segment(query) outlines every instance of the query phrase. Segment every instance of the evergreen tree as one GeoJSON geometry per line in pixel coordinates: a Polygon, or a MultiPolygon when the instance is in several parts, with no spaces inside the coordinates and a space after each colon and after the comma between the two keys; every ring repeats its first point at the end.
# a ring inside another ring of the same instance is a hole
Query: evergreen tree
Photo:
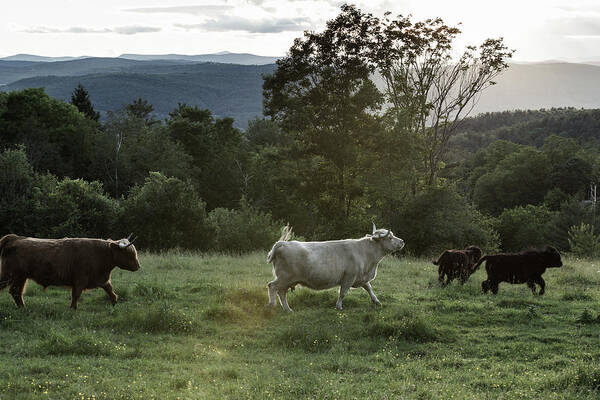
{"type": "Polygon", "coordinates": [[[88,118],[95,121],[98,121],[100,114],[94,110],[87,91],[83,85],[80,82],[73,92],[71,98],[71,104],[75,105],[80,112],[81,112],[88,118]]]}
{"type": "Polygon", "coordinates": [[[140,98],[125,106],[126,113],[130,116],[144,120],[147,125],[155,124],[161,122],[153,118],[152,113],[154,110],[154,106],[147,101],[148,100],[140,98]]]}

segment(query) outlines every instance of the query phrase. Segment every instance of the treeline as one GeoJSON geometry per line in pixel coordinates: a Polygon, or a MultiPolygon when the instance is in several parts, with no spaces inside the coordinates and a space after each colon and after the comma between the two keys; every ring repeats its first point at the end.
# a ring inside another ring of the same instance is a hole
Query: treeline
{"type": "Polygon", "coordinates": [[[590,146],[598,146],[600,127],[600,109],[552,108],[551,109],[507,111],[481,114],[475,117],[464,120],[457,135],[452,140],[451,145],[455,158],[478,151],[496,140],[505,140],[537,147],[541,147],[547,137],[554,134],[559,136],[572,138],[583,144],[590,146]]]}
{"type": "Polygon", "coordinates": [[[589,252],[597,253],[598,233],[596,226],[598,215],[593,198],[593,190],[600,176],[600,159],[597,146],[584,145],[578,140],[553,134],[546,137],[541,147],[524,145],[504,140],[497,140],[457,165],[445,171],[448,181],[457,182],[456,187],[466,197],[483,213],[493,218],[495,230],[499,236],[501,249],[514,251],[522,249],[524,245],[535,246],[551,243],[562,250],[573,250],[569,240],[578,235],[578,241],[583,240],[582,233],[586,234],[585,240],[589,242],[589,251],[577,250],[582,255],[589,252]]]}
{"type": "Polygon", "coordinates": [[[364,236],[373,221],[406,240],[406,251],[415,255],[432,254],[446,248],[463,248],[474,243],[488,251],[501,249],[510,251],[548,243],[584,256],[600,253],[595,204],[589,201],[590,185],[599,181],[600,161],[595,140],[597,111],[560,109],[490,114],[471,119],[457,118],[507,65],[511,53],[500,39],[488,39],[478,47],[469,47],[457,62],[450,63],[453,39],[460,31],[438,19],[415,23],[405,17],[379,19],[346,4],[322,33],[308,32],[298,38],[272,74],[265,76],[263,89],[265,118],[251,121],[245,133],[235,128],[231,118],[215,119],[208,110],[180,103],[163,121],[154,117],[152,104],[140,98],[99,122],[86,91],[77,87],[69,104],[50,98],[39,88],[0,94],[0,228],[2,232],[49,237],[72,236],[116,237],[136,232],[140,248],[159,250],[173,247],[236,252],[267,248],[277,239],[280,227],[289,222],[299,236],[314,240],[364,236]],[[376,71],[386,83],[383,90],[371,81],[376,71]]]}
{"type": "Polygon", "coordinates": [[[152,106],[140,98],[101,124],[72,105],[48,97],[41,88],[0,94],[0,188],[0,224],[2,232],[45,237],[82,236],[101,237],[124,236],[131,231],[141,232],[140,245],[153,250],[176,247],[205,250],[242,251],[268,247],[277,238],[280,227],[289,221],[306,238],[322,239],[365,234],[371,220],[390,227],[407,239],[408,249],[415,254],[432,253],[442,248],[481,242],[489,249],[517,250],[550,242],[563,250],[572,250],[568,239],[576,235],[594,243],[595,210],[589,200],[590,183],[597,182],[600,171],[598,149],[572,138],[548,135],[540,149],[499,139],[458,164],[444,168],[439,185],[412,194],[406,189],[386,185],[404,171],[390,168],[391,155],[379,147],[361,153],[370,166],[356,183],[363,212],[357,215],[358,206],[340,223],[333,218],[339,213],[324,195],[328,179],[325,167],[299,158],[297,144],[273,122],[265,119],[252,121],[246,133],[233,128],[231,119],[213,119],[209,111],[181,104],[164,122],[152,118],[152,106]],[[323,167],[325,171],[315,174],[310,173],[323,167]]]}
{"type": "Polygon", "coordinates": [[[87,92],[74,92],[74,101],[81,108],[51,98],[40,88],[0,94],[0,225],[2,232],[43,237],[85,236],[92,237],[124,237],[131,231],[138,233],[140,246],[147,249],[184,248],[205,250],[242,251],[268,247],[277,237],[282,224],[269,214],[251,206],[244,196],[248,183],[248,170],[251,159],[250,144],[239,130],[234,128],[231,119],[214,119],[209,111],[181,104],[165,122],[152,118],[152,106],[141,99],[126,106],[120,113],[111,114],[105,123],[99,123],[95,113],[86,108],[87,92]],[[76,94],[84,96],[84,102],[76,102],[76,94]]]}

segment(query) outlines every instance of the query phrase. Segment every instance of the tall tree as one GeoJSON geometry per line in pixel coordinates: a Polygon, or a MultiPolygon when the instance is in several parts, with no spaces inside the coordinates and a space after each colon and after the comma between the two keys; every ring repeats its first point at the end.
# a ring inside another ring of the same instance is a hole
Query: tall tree
{"type": "Polygon", "coordinates": [[[154,107],[147,100],[140,98],[125,106],[126,113],[134,118],[138,118],[142,120],[148,125],[152,125],[161,122],[154,118],[152,114],[154,107]]]}
{"type": "Polygon", "coordinates": [[[302,192],[307,207],[316,206],[322,221],[333,221],[333,224],[319,224],[334,230],[321,235],[348,234],[349,218],[359,212],[355,209],[362,192],[359,182],[360,168],[359,162],[361,146],[367,142],[370,135],[379,130],[377,112],[381,107],[383,98],[371,79],[375,66],[370,60],[379,24],[378,19],[351,6],[344,5],[340,14],[329,22],[322,33],[305,32],[303,37],[295,40],[286,57],[277,61],[277,70],[271,75],[264,78],[264,111],[295,139],[299,171],[303,181],[299,187],[289,189],[302,192]]]}
{"type": "Polygon", "coordinates": [[[243,176],[246,170],[245,154],[243,146],[244,142],[241,132],[233,126],[232,118],[215,119],[209,110],[200,109],[196,106],[191,106],[184,104],[179,104],[178,108],[171,112],[166,125],[171,138],[180,145],[191,157],[191,162],[194,169],[192,180],[195,184],[202,199],[206,202],[208,211],[218,207],[236,208],[242,195],[243,176]]]}
{"type": "Polygon", "coordinates": [[[468,46],[459,58],[452,57],[456,50],[452,47],[454,40],[461,31],[457,28],[446,25],[442,19],[429,19],[414,23],[407,17],[399,16],[394,20],[390,20],[388,13],[382,24],[378,57],[379,70],[385,81],[387,99],[391,105],[389,112],[396,124],[413,133],[423,146],[423,166],[426,184],[431,185],[435,183],[441,164],[445,158],[449,140],[456,132],[461,122],[473,108],[481,92],[495,83],[494,79],[508,66],[507,60],[511,58],[514,51],[507,48],[502,38],[487,39],[478,47],[468,46]]]}
{"type": "Polygon", "coordinates": [[[138,184],[142,184],[150,171],[160,172],[166,175],[185,180],[194,175],[191,166],[191,158],[185,151],[182,145],[178,145],[172,138],[165,125],[159,124],[148,125],[141,119],[133,116],[123,109],[115,113],[109,112],[103,128],[96,136],[94,143],[94,151],[90,160],[90,167],[94,172],[93,179],[102,181],[109,192],[117,198],[126,193],[131,186],[138,184]]]}
{"type": "Polygon", "coordinates": [[[20,91],[13,91],[6,95],[4,108],[0,108],[0,150],[20,144],[25,146],[29,162],[36,171],[48,171],[60,177],[66,176],[87,178],[89,170],[89,160],[92,142],[98,127],[97,123],[87,118],[71,105],[59,100],[51,98],[41,88],[33,88],[20,91]]]}
{"type": "Polygon", "coordinates": [[[93,106],[90,99],[87,91],[83,85],[80,82],[73,92],[71,98],[71,104],[75,105],[79,111],[83,113],[86,117],[92,120],[97,121],[99,120],[100,114],[94,110],[93,106]]]}

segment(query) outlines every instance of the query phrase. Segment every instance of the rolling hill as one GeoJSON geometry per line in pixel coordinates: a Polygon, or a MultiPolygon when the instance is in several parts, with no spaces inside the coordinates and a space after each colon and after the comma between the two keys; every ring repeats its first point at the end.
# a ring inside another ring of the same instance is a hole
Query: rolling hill
{"type": "MultiPolygon", "coordinates": [[[[208,108],[218,117],[230,116],[234,118],[238,127],[245,127],[248,120],[262,114],[262,76],[275,70],[275,64],[253,65],[240,65],[255,63],[271,62],[277,58],[223,52],[215,54],[188,56],[174,54],[164,55],[146,55],[124,54],[116,58],[89,57],[62,61],[35,61],[35,56],[20,57],[16,56],[0,59],[0,90],[7,91],[35,87],[45,87],[49,95],[69,101],[73,88],[80,82],[87,88],[95,108],[103,113],[115,111],[141,96],[154,105],[157,117],[165,117],[181,102],[208,108]]],[[[600,108],[600,65],[559,62],[538,63],[515,63],[497,79],[497,84],[485,91],[471,114],[522,109],[536,109],[556,107],[600,108]]]]}
{"type": "Polygon", "coordinates": [[[86,58],[86,56],[76,57],[69,56],[57,57],[50,57],[42,56],[27,54],[16,54],[16,55],[0,58],[0,60],[13,61],[19,61],[42,62],[46,62],[65,61],[78,59],[82,58],[86,58]]]}
{"type": "Polygon", "coordinates": [[[200,62],[206,62],[227,63],[247,65],[262,65],[275,63],[279,57],[258,56],[256,55],[245,53],[240,53],[220,52],[220,53],[197,55],[183,55],[177,54],[155,55],[123,54],[118,57],[121,58],[143,61],[162,60],[174,60],[200,62]]]}
{"type": "Polygon", "coordinates": [[[0,60],[0,84],[8,84],[22,79],[34,77],[67,76],[78,76],[90,74],[122,72],[152,72],[157,68],[161,72],[160,67],[174,67],[178,65],[186,65],[190,62],[179,60],[165,60],[141,61],[117,58],[83,58],[75,60],[48,62],[6,61],[0,60]]]}
{"type": "Polygon", "coordinates": [[[164,118],[181,102],[209,109],[217,117],[233,117],[237,127],[246,127],[247,121],[262,114],[262,75],[274,71],[274,65],[258,66],[249,66],[230,64],[200,63],[196,64],[163,66],[146,64],[136,72],[112,72],[70,76],[42,76],[23,79],[0,88],[5,91],[16,90],[33,87],[45,87],[47,93],[54,97],[69,101],[74,88],[80,83],[86,87],[96,110],[104,113],[117,110],[141,96],[153,104],[157,117],[164,118]]]}
{"type": "MultiPolygon", "coordinates": [[[[262,56],[246,53],[233,53],[225,51],[217,53],[194,55],[170,54],[155,55],[149,54],[122,54],[117,58],[141,61],[167,60],[174,61],[210,62],[225,63],[230,63],[246,65],[262,65],[274,63],[280,57],[266,56],[262,56]]],[[[0,61],[18,61],[41,62],[49,63],[63,61],[70,61],[89,58],[100,58],[87,56],[75,57],[66,56],[64,57],[49,57],[26,54],[19,54],[1,58],[0,61]]]]}

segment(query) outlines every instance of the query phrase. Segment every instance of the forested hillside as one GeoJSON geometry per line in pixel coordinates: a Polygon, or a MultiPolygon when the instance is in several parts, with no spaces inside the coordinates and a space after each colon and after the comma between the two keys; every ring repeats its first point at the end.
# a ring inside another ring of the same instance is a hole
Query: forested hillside
{"type": "Polygon", "coordinates": [[[600,109],[553,108],[538,110],[512,111],[485,113],[465,120],[455,138],[453,138],[452,146],[457,155],[465,152],[473,152],[487,146],[494,141],[501,139],[523,144],[539,147],[543,145],[545,139],[552,134],[575,139],[580,143],[592,146],[597,144],[600,134],[600,109]]]}
{"type": "MultiPolygon", "coordinates": [[[[218,117],[233,117],[238,127],[247,127],[247,121],[262,113],[262,76],[273,71],[274,65],[260,66],[247,66],[231,64],[219,64],[205,63],[197,64],[162,62],[145,62],[126,60],[98,64],[96,59],[92,66],[98,73],[74,76],[50,76],[26,78],[0,88],[6,91],[28,88],[45,87],[47,93],[54,98],[68,100],[74,87],[80,82],[88,89],[95,108],[105,117],[108,111],[115,111],[139,97],[143,97],[153,104],[156,116],[163,119],[181,102],[208,109],[218,117]]],[[[91,61],[83,59],[71,63],[83,63],[81,71],[88,71],[91,61]]],[[[55,68],[53,73],[60,73],[55,68]]]]}
{"type": "MultiPolygon", "coordinates": [[[[233,117],[237,127],[246,129],[248,120],[262,116],[262,75],[273,72],[276,64],[264,64],[276,58],[233,53],[195,56],[171,55],[142,55],[126,54],[116,58],[89,57],[59,61],[27,61],[38,59],[31,57],[0,59],[0,90],[9,91],[43,86],[52,97],[67,100],[73,88],[80,82],[89,89],[92,101],[104,120],[107,111],[115,111],[140,96],[146,98],[154,104],[156,114],[163,119],[180,101],[210,109],[213,114],[222,117],[233,117]]],[[[482,93],[471,114],[520,109],[536,109],[557,107],[600,108],[600,101],[596,89],[600,83],[600,66],[579,64],[559,63],[513,64],[495,79],[496,84],[482,93]]],[[[386,86],[378,79],[382,89],[386,86]]]]}

